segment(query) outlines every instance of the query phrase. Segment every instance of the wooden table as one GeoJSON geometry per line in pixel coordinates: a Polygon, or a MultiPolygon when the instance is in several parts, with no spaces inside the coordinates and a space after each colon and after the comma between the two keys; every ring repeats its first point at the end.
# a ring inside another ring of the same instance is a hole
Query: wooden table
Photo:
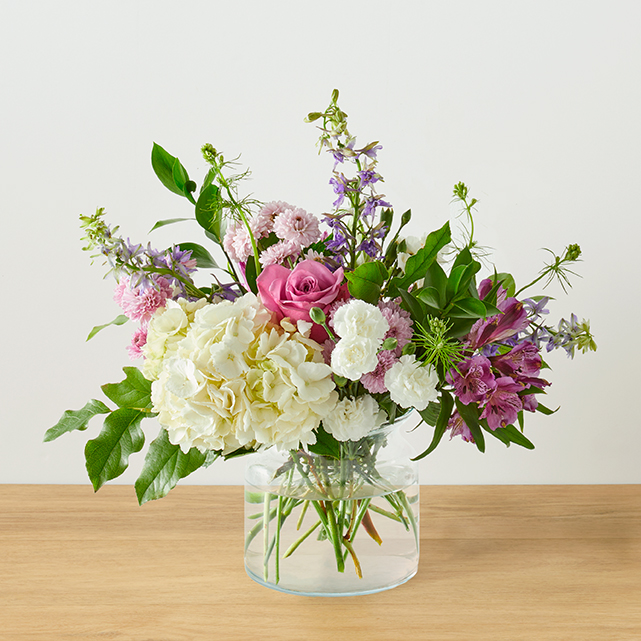
{"type": "Polygon", "coordinates": [[[421,561],[418,576],[394,590],[373,595],[335,599],[291,596],[261,587],[245,576],[242,554],[242,487],[181,486],[164,499],[138,507],[131,487],[107,486],[95,495],[89,486],[37,486],[1,485],[0,490],[0,640],[31,641],[78,639],[130,641],[265,640],[429,640],[434,641],[511,640],[630,640],[641,641],[641,485],[597,486],[423,486],[421,500],[421,561]]]}

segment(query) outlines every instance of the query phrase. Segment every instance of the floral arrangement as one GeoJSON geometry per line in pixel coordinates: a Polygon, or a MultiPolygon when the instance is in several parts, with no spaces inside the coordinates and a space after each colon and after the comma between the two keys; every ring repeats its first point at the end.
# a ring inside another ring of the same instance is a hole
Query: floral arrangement
{"type": "MultiPolygon", "coordinates": [[[[330,183],[336,196],[331,211],[320,218],[284,201],[261,203],[239,193],[247,174],[208,143],[201,152],[210,167],[199,189],[179,160],[154,143],[151,159],[153,168],[163,185],[195,206],[195,218],[218,258],[201,244],[181,243],[162,251],[129,242],[104,222],[104,209],[80,218],[87,250],[105,257],[117,282],[114,299],[124,312],[109,324],[137,323],[128,351],[132,359],[142,359],[141,368],[125,367],[126,380],[101,387],[116,409],[94,399],[78,411],[67,411],[44,438],[49,441],[71,430],[85,430],[94,415],[106,415],[101,433],[86,445],[87,472],[96,490],[125,471],[130,456],[144,448],[143,419],[154,417],[162,428],[150,445],[136,489],[139,503],[165,496],[181,478],[219,458],[226,459],[272,447],[293,452],[310,452],[340,459],[347,447],[414,409],[434,433],[430,445],[418,458],[432,452],[447,432],[484,450],[486,435],[528,448],[534,447],[522,430],[527,412],[553,413],[539,399],[550,383],[542,374],[545,353],[562,347],[569,355],[596,348],[587,321],[562,320],[555,326],[545,322],[549,297],[523,293],[538,283],[558,278],[565,287],[581,252],[577,244],[566,246],[528,285],[518,288],[511,274],[493,270],[477,281],[487,257],[474,236],[475,200],[462,182],[452,190],[463,216],[458,242],[452,235],[449,222],[419,239],[401,234],[411,218],[410,210],[396,218],[391,204],[377,191],[383,180],[377,169],[378,142],[358,147],[334,91],[327,110],[309,114],[307,121],[319,124],[321,146],[334,160],[330,183]]],[[[327,509],[323,509],[327,538],[333,539],[327,509]]],[[[153,229],[185,219],[160,220],[153,229]]],[[[402,496],[391,506],[402,513],[402,496]]],[[[95,327],[90,336],[108,325],[95,327]]]]}

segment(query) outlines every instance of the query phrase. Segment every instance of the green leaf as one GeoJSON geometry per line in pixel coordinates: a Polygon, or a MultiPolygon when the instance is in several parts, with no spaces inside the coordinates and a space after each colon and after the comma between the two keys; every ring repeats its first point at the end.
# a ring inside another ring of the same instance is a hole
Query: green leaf
{"type": "MultiPolygon", "coordinates": [[[[426,450],[412,460],[419,460],[423,458],[433,451],[438,445],[447,428],[447,425],[451,415],[454,404],[452,396],[447,391],[443,390],[441,394],[440,411],[436,424],[432,441],[426,450]]],[[[419,412],[421,415],[423,418],[423,412],[419,412]]]]}
{"type": "Polygon", "coordinates": [[[174,218],[170,219],[167,219],[156,222],[154,226],[150,229],[149,233],[150,233],[159,228],[163,227],[167,225],[172,224],[179,222],[193,220],[193,218],[174,218]]]}
{"type": "Polygon", "coordinates": [[[219,188],[215,184],[211,184],[201,191],[196,203],[195,212],[196,219],[200,226],[207,232],[212,235],[214,239],[218,244],[222,244],[222,239],[224,234],[223,223],[222,201],[219,188]]]}
{"type": "Polygon", "coordinates": [[[440,299],[441,298],[439,292],[435,287],[429,286],[430,287],[425,287],[417,292],[416,296],[418,299],[436,309],[440,309],[441,304],[440,299]]]}
{"type": "Polygon", "coordinates": [[[448,278],[443,269],[438,262],[434,261],[427,271],[424,281],[424,287],[433,287],[439,294],[439,304],[437,309],[441,309],[445,306],[446,298],[446,289],[448,278]]]}
{"type": "Polygon", "coordinates": [[[408,289],[410,285],[420,279],[424,278],[428,269],[436,259],[439,250],[443,248],[451,239],[449,220],[439,229],[429,234],[423,247],[414,255],[409,257],[405,269],[405,274],[399,278],[395,278],[393,282],[395,287],[400,291],[402,289],[408,289]]]}
{"type": "Polygon", "coordinates": [[[95,439],[88,441],[85,448],[86,468],[95,492],[106,482],[121,475],[127,467],[130,455],[141,450],[144,444],[144,434],[139,426],[146,413],[132,409],[117,409],[106,417],[100,435],[95,439]]]}
{"type": "Polygon", "coordinates": [[[325,430],[322,423],[316,431],[316,443],[308,446],[309,451],[318,455],[336,458],[340,458],[341,450],[340,443],[330,434],[325,430]]]}
{"type": "Polygon", "coordinates": [[[192,202],[194,202],[190,192],[195,188],[194,182],[190,181],[186,171],[178,159],[170,154],[160,146],[154,143],[152,149],[151,160],[154,171],[162,183],[171,191],[179,195],[187,197],[192,202]]]}
{"type": "Polygon", "coordinates": [[[466,405],[461,402],[459,398],[455,399],[457,409],[460,415],[472,434],[477,447],[481,452],[485,452],[485,440],[479,422],[479,414],[478,407],[474,402],[466,405]]]}
{"type": "Polygon", "coordinates": [[[383,263],[376,261],[364,263],[351,272],[345,274],[348,284],[349,291],[352,296],[374,305],[378,303],[382,285],[388,277],[388,272],[383,263]]]}
{"type": "Polygon", "coordinates": [[[495,277],[496,279],[503,287],[506,290],[508,298],[514,296],[516,290],[516,286],[515,281],[512,275],[508,273],[498,273],[495,277]]]}
{"type": "Polygon", "coordinates": [[[129,320],[127,316],[123,315],[118,315],[114,320],[108,323],[102,325],[96,326],[91,330],[86,339],[87,342],[92,338],[99,332],[105,328],[112,325],[116,325],[117,326],[125,324],[129,320]]]}
{"type": "Polygon", "coordinates": [[[104,394],[121,408],[142,409],[151,409],[152,405],[151,396],[151,381],[147,380],[137,368],[133,367],[124,367],[123,370],[126,375],[126,379],[118,383],[106,384],[101,387],[104,394]]]}
{"type": "Polygon", "coordinates": [[[111,411],[105,404],[98,400],[92,399],[80,410],[66,410],[57,424],[47,430],[44,437],[44,442],[52,441],[67,432],[78,430],[83,431],[87,429],[89,420],[98,414],[109,414],[111,411]]]}
{"type": "Polygon", "coordinates": [[[250,289],[254,294],[258,295],[258,291],[256,282],[257,278],[257,272],[256,268],[255,259],[253,255],[248,257],[246,264],[245,271],[245,276],[248,285],[250,289]]]}
{"type": "Polygon", "coordinates": [[[521,446],[527,449],[533,449],[536,447],[513,425],[508,425],[508,426],[497,429],[493,431],[489,429],[487,431],[501,440],[506,439],[508,443],[511,442],[521,446]]]}
{"type": "Polygon", "coordinates": [[[536,411],[537,411],[545,415],[551,415],[557,412],[560,408],[560,406],[553,410],[545,406],[541,403],[539,402],[537,406],[536,411]]]}
{"type": "Polygon", "coordinates": [[[158,499],[167,495],[170,490],[174,488],[180,479],[184,478],[206,463],[207,454],[199,452],[197,448],[192,448],[185,454],[178,445],[170,443],[167,431],[161,427],[159,435],[150,445],[146,455],[143,470],[134,485],[140,506],[150,500],[158,499]]]}
{"type": "Polygon", "coordinates": [[[487,317],[487,312],[485,304],[476,298],[469,297],[460,300],[455,303],[452,311],[447,315],[457,318],[471,318],[478,319],[487,317]]]}
{"type": "Polygon", "coordinates": [[[198,244],[189,242],[184,243],[179,243],[178,246],[182,251],[191,251],[191,258],[196,259],[197,268],[212,269],[219,267],[207,249],[198,244]]]}
{"type": "Polygon", "coordinates": [[[404,309],[410,313],[412,320],[416,323],[424,323],[427,313],[421,302],[411,293],[405,290],[400,290],[399,294],[403,302],[404,309]]]}
{"type": "MultiPolygon", "coordinates": [[[[476,273],[481,269],[481,264],[473,260],[470,264],[460,265],[453,268],[447,283],[446,291],[448,300],[455,300],[464,297],[468,295],[468,291],[476,273]]],[[[474,294],[476,294],[476,287],[474,287],[474,294]]]]}
{"type": "Polygon", "coordinates": [[[446,294],[447,300],[453,299],[458,292],[460,284],[467,267],[466,265],[457,265],[459,266],[453,267],[448,278],[446,289],[446,294]]]}
{"type": "Polygon", "coordinates": [[[228,460],[233,458],[237,458],[243,456],[253,453],[255,450],[250,448],[248,449],[245,447],[241,447],[234,451],[223,455],[224,460],[228,460]]]}
{"type": "Polygon", "coordinates": [[[438,402],[434,402],[430,401],[427,406],[424,410],[418,411],[421,417],[425,423],[435,428],[441,411],[441,404],[438,402]]]}

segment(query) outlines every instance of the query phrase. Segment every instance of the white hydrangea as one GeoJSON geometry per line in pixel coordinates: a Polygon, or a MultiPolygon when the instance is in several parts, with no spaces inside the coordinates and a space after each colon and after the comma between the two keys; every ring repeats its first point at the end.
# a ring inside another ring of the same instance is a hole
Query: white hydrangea
{"type": "Polygon", "coordinates": [[[194,313],[208,303],[204,298],[194,302],[181,299],[175,301],[168,299],[164,308],[158,309],[150,321],[147,334],[146,343],[141,350],[145,359],[142,369],[144,376],[149,380],[155,380],[159,377],[164,358],[170,358],[175,351],[177,344],[186,336],[190,323],[194,321],[194,313]]]}
{"type": "Polygon", "coordinates": [[[334,372],[339,375],[354,381],[359,380],[363,374],[373,371],[377,367],[378,363],[377,353],[382,342],[372,340],[368,338],[356,336],[357,337],[349,337],[339,340],[331,355],[331,367],[334,372]]]}
{"type": "Polygon", "coordinates": [[[331,434],[339,441],[345,441],[349,440],[356,441],[362,438],[384,423],[387,417],[386,413],[380,409],[377,402],[368,394],[354,398],[347,397],[338,402],[332,413],[323,419],[323,425],[326,431],[331,434]]]}
{"type": "Polygon", "coordinates": [[[429,401],[436,401],[438,397],[436,387],[439,381],[437,373],[431,365],[423,366],[416,360],[414,355],[404,355],[385,374],[384,383],[390,393],[391,400],[404,408],[415,407],[418,411],[426,408],[429,401]]]}
{"type": "Polygon", "coordinates": [[[378,307],[358,299],[354,299],[337,309],[332,318],[332,324],[337,334],[342,338],[349,338],[358,336],[377,342],[382,342],[389,328],[388,322],[383,316],[381,311],[378,307]]]}
{"type": "Polygon", "coordinates": [[[322,359],[322,347],[302,334],[293,325],[287,329],[271,324],[271,315],[252,293],[232,301],[201,305],[190,313],[172,322],[161,314],[150,323],[150,332],[174,337],[169,350],[167,338],[163,344],[164,353],[158,348],[159,371],[152,385],[153,408],[161,425],[167,430],[170,441],[186,452],[194,446],[201,451],[220,450],[227,453],[244,446],[275,445],[284,450],[315,442],[315,431],[323,418],[333,409],[338,399],[330,368],[322,359]],[[168,326],[168,331],[161,332],[155,325],[168,326]]]}

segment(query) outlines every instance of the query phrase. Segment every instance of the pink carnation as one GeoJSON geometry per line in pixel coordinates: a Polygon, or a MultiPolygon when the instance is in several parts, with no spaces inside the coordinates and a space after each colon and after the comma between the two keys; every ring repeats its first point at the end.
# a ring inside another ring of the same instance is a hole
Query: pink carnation
{"type": "Polygon", "coordinates": [[[261,210],[252,220],[250,224],[253,232],[256,238],[262,238],[267,236],[273,231],[274,225],[274,219],[281,213],[287,210],[295,209],[293,206],[283,201],[273,201],[263,206],[261,210]]]}
{"type": "Polygon", "coordinates": [[[133,320],[140,321],[145,327],[157,309],[165,306],[166,300],[172,296],[173,292],[172,288],[168,281],[163,277],[158,277],[155,282],[158,288],[152,286],[145,289],[138,287],[132,290],[129,286],[129,282],[120,292],[118,287],[114,298],[120,296],[120,305],[127,317],[133,320]]]}
{"type": "Polygon", "coordinates": [[[246,261],[253,251],[248,231],[242,221],[235,221],[226,231],[223,241],[223,247],[232,260],[240,263],[246,261]]]}
{"type": "Polygon", "coordinates": [[[282,264],[288,257],[297,256],[300,252],[300,245],[290,241],[282,240],[269,247],[260,254],[259,259],[262,266],[265,267],[275,264],[282,264]]]}
{"type": "Polygon", "coordinates": [[[275,219],[274,224],[274,231],[279,238],[299,244],[302,247],[306,247],[319,240],[320,236],[319,224],[318,219],[301,208],[292,208],[279,213],[275,219]]]}
{"type": "Polygon", "coordinates": [[[142,349],[146,343],[147,339],[147,330],[141,326],[133,335],[131,340],[131,344],[127,348],[129,355],[132,360],[143,357],[142,349]]]}
{"type": "Polygon", "coordinates": [[[388,390],[384,382],[385,374],[398,360],[393,351],[388,350],[384,350],[378,353],[378,364],[374,370],[363,375],[360,380],[364,387],[371,393],[386,393],[388,390]]]}
{"type": "Polygon", "coordinates": [[[384,339],[391,338],[395,338],[397,341],[396,353],[399,357],[403,347],[409,343],[413,337],[412,322],[409,313],[393,302],[381,302],[378,306],[381,311],[383,316],[388,321],[389,327],[384,339]]]}

